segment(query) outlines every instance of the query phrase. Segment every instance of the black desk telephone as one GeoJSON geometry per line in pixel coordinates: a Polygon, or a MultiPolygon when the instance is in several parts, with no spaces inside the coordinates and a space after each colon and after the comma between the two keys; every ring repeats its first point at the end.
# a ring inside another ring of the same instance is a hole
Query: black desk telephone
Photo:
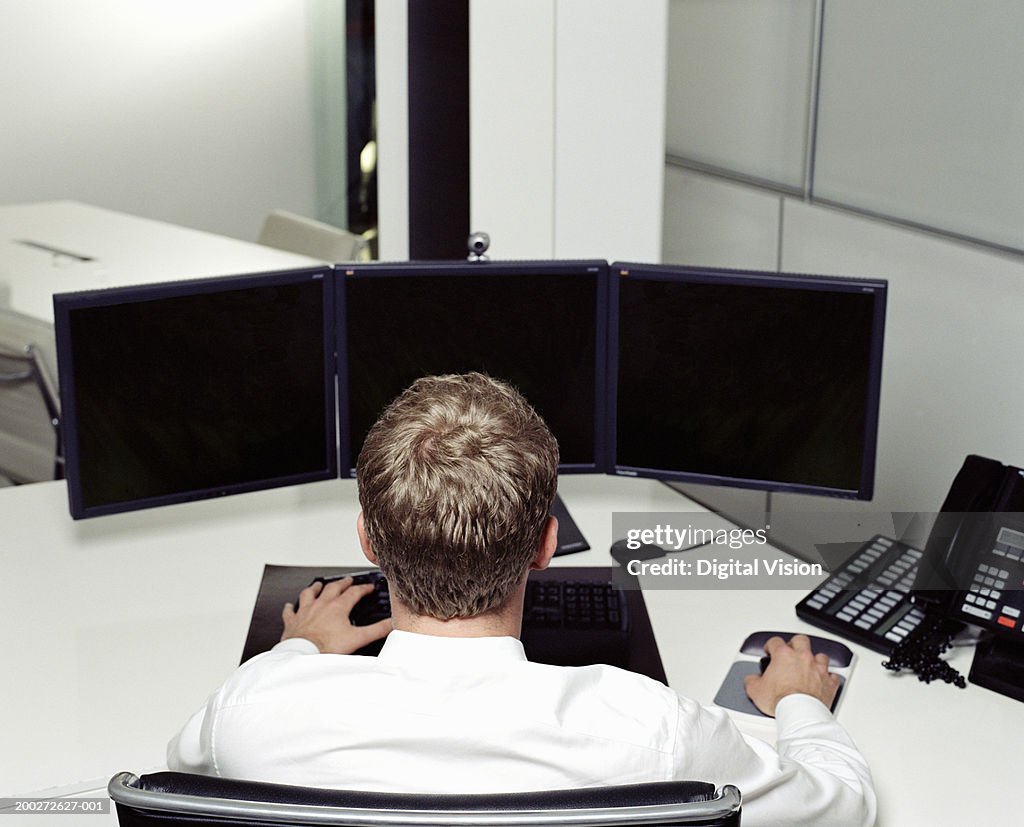
{"type": "Polygon", "coordinates": [[[874,538],[853,555],[822,584],[797,605],[797,613],[802,619],[890,655],[889,668],[912,667],[925,680],[940,678],[963,685],[963,679],[937,656],[947,647],[951,636],[968,623],[983,630],[968,680],[1019,700],[1024,700],[1024,470],[972,454],[965,459],[936,518],[923,552],[888,538],[874,538]]]}

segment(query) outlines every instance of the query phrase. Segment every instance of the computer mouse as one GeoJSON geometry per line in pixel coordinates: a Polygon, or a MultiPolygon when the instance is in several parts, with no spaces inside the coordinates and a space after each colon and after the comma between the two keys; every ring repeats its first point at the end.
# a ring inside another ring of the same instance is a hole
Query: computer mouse
{"type": "Polygon", "coordinates": [[[611,545],[610,554],[620,565],[625,566],[631,561],[636,560],[642,561],[654,559],[664,556],[667,551],[660,546],[655,544],[641,543],[638,548],[629,548],[627,544],[636,542],[625,539],[618,539],[611,545]]]}
{"type": "MultiPolygon", "coordinates": [[[[830,708],[832,712],[835,712],[841,694],[845,685],[845,678],[840,676],[837,691],[830,708]]],[[[760,674],[763,674],[772,661],[770,655],[764,655],[758,662],[760,674]]]]}
{"type": "MultiPolygon", "coordinates": [[[[853,652],[845,644],[840,641],[815,635],[807,635],[810,641],[812,651],[816,654],[823,653],[829,657],[831,669],[848,667],[853,659],[853,652]]],[[[759,631],[751,634],[746,638],[739,650],[745,655],[760,656],[764,655],[764,644],[772,637],[780,637],[787,641],[791,639],[795,633],[783,631],[759,631]]],[[[761,661],[768,660],[766,655],[761,661]]],[[[766,662],[761,671],[767,666],[766,662]]]]}

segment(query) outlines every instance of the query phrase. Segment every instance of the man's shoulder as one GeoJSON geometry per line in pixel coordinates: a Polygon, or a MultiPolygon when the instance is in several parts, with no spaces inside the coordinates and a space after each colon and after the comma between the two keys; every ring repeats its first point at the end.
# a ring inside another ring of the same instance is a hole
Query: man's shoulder
{"type": "Polygon", "coordinates": [[[292,688],[316,683],[317,679],[355,672],[373,671],[375,658],[361,656],[321,654],[313,644],[301,639],[293,639],[280,644],[268,651],[255,656],[238,667],[222,685],[221,694],[237,696],[272,690],[284,687],[292,688]]]}
{"type": "Polygon", "coordinates": [[[679,704],[679,695],[665,684],[648,676],[622,668],[605,664],[598,664],[582,666],[559,666],[530,662],[527,667],[540,673],[551,672],[556,675],[572,690],[597,694],[605,694],[620,698],[627,698],[634,702],[651,705],[672,707],[679,704]]]}

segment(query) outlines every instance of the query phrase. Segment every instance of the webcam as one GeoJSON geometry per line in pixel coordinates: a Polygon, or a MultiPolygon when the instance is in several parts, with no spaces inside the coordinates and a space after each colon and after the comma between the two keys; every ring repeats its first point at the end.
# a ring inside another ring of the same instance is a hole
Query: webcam
{"type": "Polygon", "coordinates": [[[485,254],[489,247],[490,243],[490,238],[488,234],[484,232],[474,232],[469,237],[467,241],[467,247],[469,251],[468,261],[486,261],[488,257],[485,254]]]}

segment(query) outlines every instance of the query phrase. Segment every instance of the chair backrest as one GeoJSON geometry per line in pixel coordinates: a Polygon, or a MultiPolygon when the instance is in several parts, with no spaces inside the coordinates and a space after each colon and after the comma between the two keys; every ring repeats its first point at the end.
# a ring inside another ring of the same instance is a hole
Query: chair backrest
{"type": "Polygon", "coordinates": [[[139,777],[122,772],[109,781],[108,792],[116,804],[120,827],[168,827],[172,825],[218,825],[243,824],[252,827],[283,827],[287,825],[324,825],[354,827],[396,827],[403,824],[424,827],[544,827],[567,824],[585,827],[612,825],[683,825],[707,827],[733,827],[740,824],[740,792],[730,785],[718,790],[711,783],[684,781],[521,793],[449,795],[385,793],[319,789],[165,772],[139,777]]]}
{"type": "Polygon", "coordinates": [[[53,377],[57,374],[53,327],[48,323],[6,308],[0,308],[0,474],[17,483],[38,482],[60,476],[60,452],[56,419],[56,391],[53,377]]]}
{"type": "Polygon", "coordinates": [[[258,238],[260,244],[321,259],[329,263],[364,261],[368,258],[369,244],[360,236],[340,228],[283,210],[274,210],[267,216],[258,238]]]}

